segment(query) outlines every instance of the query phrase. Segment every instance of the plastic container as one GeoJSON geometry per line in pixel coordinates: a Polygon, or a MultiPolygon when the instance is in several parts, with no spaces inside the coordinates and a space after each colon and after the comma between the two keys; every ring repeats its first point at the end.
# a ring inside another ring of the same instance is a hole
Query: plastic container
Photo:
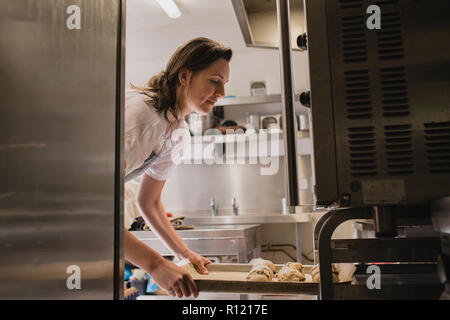
{"type": "Polygon", "coordinates": [[[138,294],[141,295],[145,295],[146,293],[147,283],[147,279],[144,279],[140,280],[129,280],[130,285],[138,290],[138,294]]]}
{"type": "Polygon", "coordinates": [[[259,113],[253,113],[247,112],[246,115],[246,125],[248,124],[257,132],[259,131],[260,127],[260,120],[261,118],[259,113]]]}

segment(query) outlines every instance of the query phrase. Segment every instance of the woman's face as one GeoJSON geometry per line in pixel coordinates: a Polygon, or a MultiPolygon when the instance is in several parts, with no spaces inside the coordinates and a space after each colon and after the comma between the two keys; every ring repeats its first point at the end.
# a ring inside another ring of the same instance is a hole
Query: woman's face
{"type": "Polygon", "coordinates": [[[184,92],[184,106],[187,110],[186,114],[193,112],[201,114],[208,114],[219,98],[224,97],[225,93],[224,85],[229,81],[229,64],[225,59],[221,58],[214,62],[206,69],[201,70],[195,73],[193,73],[188,70],[186,76],[186,84],[184,92]]]}

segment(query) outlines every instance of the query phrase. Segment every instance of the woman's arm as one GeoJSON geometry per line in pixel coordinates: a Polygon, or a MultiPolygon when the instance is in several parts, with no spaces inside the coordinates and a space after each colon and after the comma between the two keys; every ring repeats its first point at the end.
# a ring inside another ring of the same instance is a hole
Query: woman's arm
{"type": "Polygon", "coordinates": [[[165,182],[154,179],[145,174],[142,177],[140,188],[137,200],[144,219],[151,227],[153,232],[159,237],[178,259],[187,259],[197,267],[201,273],[208,273],[205,264],[207,264],[211,262],[207,259],[193,252],[188,248],[182,239],[175,230],[167,217],[160,200],[161,193],[165,182]]]}
{"type": "Polygon", "coordinates": [[[125,230],[124,235],[124,247],[125,259],[131,263],[141,268],[150,274],[159,287],[167,291],[171,295],[180,297],[184,296],[188,297],[192,294],[194,297],[198,297],[198,290],[192,278],[188,272],[172,263],[166,260],[155,251],[133,236],[129,231],[125,230]]]}

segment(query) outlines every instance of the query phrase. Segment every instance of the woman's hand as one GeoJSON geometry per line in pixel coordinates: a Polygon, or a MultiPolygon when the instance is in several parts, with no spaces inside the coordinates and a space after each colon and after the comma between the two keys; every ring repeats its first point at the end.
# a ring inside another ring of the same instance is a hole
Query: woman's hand
{"type": "Polygon", "coordinates": [[[187,297],[191,295],[196,298],[198,297],[198,289],[195,284],[191,276],[188,272],[176,265],[162,258],[155,264],[150,273],[151,276],[158,286],[163,289],[172,296],[177,296],[178,298],[187,297]]]}
{"type": "Polygon", "coordinates": [[[211,261],[210,260],[197,254],[197,253],[191,251],[188,255],[185,256],[185,259],[189,260],[197,269],[201,274],[208,274],[208,269],[204,266],[211,263],[211,261]]]}

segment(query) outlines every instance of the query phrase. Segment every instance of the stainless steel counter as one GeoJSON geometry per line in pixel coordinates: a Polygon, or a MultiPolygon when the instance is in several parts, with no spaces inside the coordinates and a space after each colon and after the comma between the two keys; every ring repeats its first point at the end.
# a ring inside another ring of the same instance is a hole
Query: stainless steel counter
{"type": "Polygon", "coordinates": [[[284,223],[306,223],[311,222],[311,213],[302,213],[298,214],[281,214],[259,215],[253,214],[233,216],[232,215],[214,216],[209,215],[187,216],[185,218],[185,224],[202,225],[212,225],[231,224],[229,225],[238,224],[255,224],[253,223],[261,224],[284,223]]]}
{"type": "MultiPolygon", "coordinates": [[[[261,227],[256,223],[251,225],[221,225],[199,226],[191,230],[178,230],[177,232],[189,248],[200,255],[207,256],[237,256],[239,263],[246,263],[254,257],[259,257],[261,253],[261,227]]],[[[133,231],[132,234],[149,246],[164,256],[174,256],[159,238],[152,231],[133,231]]],[[[193,222],[186,221],[187,225],[193,222]]]]}

